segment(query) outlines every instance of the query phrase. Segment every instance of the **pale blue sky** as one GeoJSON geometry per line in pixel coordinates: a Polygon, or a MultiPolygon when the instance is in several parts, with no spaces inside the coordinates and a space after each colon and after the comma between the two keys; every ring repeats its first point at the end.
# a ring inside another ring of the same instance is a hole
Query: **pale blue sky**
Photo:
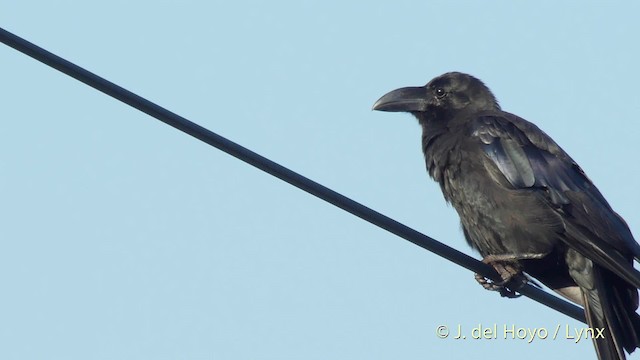
{"type": "MultiPolygon", "coordinates": [[[[427,359],[442,355],[451,358],[596,358],[590,341],[552,340],[441,340],[435,334],[436,326],[505,326],[554,329],[558,325],[582,325],[528,299],[507,300],[481,288],[469,272],[203,144],[5,46],[0,46],[0,156],[2,196],[0,236],[0,359],[427,359]]],[[[252,1],[0,1],[0,26],[284,165],[469,254],[454,211],[446,206],[439,189],[426,175],[420,149],[420,129],[409,115],[371,112],[371,104],[383,94],[399,86],[420,85],[443,72],[455,70],[473,73],[491,87],[504,108],[540,125],[576,159],[637,235],[640,224],[637,183],[640,127],[638,23],[638,3],[538,2],[525,5],[506,2],[335,1],[266,2],[252,1]]]]}

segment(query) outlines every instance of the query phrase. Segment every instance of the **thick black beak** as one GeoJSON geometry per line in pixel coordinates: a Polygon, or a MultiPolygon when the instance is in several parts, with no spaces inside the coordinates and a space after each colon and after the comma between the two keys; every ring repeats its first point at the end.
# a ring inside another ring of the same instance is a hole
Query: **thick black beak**
{"type": "Polygon", "coordinates": [[[391,91],[383,96],[374,104],[372,109],[375,110],[393,112],[419,112],[426,111],[427,104],[426,97],[426,87],[406,87],[391,91]]]}

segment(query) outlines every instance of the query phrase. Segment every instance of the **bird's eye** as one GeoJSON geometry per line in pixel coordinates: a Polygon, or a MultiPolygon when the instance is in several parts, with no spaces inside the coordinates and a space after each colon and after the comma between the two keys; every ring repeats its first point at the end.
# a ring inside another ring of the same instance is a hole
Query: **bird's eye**
{"type": "Polygon", "coordinates": [[[442,88],[436,88],[435,92],[437,97],[439,98],[443,98],[446,94],[445,90],[442,88]]]}

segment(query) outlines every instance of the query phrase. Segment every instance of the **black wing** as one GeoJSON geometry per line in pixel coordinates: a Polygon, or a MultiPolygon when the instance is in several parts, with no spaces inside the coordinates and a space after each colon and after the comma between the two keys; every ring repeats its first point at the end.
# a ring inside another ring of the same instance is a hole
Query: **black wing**
{"type": "Polygon", "coordinates": [[[547,135],[534,125],[514,115],[503,113],[480,116],[473,121],[471,136],[480,139],[482,150],[514,189],[534,190],[535,195],[544,197],[552,210],[560,214],[565,226],[565,233],[562,238],[568,245],[594,261],[617,274],[636,286],[640,288],[640,273],[633,268],[632,258],[640,259],[640,248],[623,219],[615,213],[599,191],[574,161],[547,135]]]}

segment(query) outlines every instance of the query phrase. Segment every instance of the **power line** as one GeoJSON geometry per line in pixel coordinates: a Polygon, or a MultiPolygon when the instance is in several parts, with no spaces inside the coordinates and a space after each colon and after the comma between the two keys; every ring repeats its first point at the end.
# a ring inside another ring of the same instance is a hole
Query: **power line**
{"type": "MultiPolygon", "coordinates": [[[[68,61],[28,41],[0,28],[0,41],[5,44],[49,66],[137,109],[169,125],[229,154],[290,184],[421,247],[485,277],[498,282],[501,278],[492,267],[477,260],[359,203],[258,154],[131,92],[68,61]]],[[[525,284],[518,292],[536,301],[584,323],[585,317],[582,309],[529,284],[525,284]]]]}

